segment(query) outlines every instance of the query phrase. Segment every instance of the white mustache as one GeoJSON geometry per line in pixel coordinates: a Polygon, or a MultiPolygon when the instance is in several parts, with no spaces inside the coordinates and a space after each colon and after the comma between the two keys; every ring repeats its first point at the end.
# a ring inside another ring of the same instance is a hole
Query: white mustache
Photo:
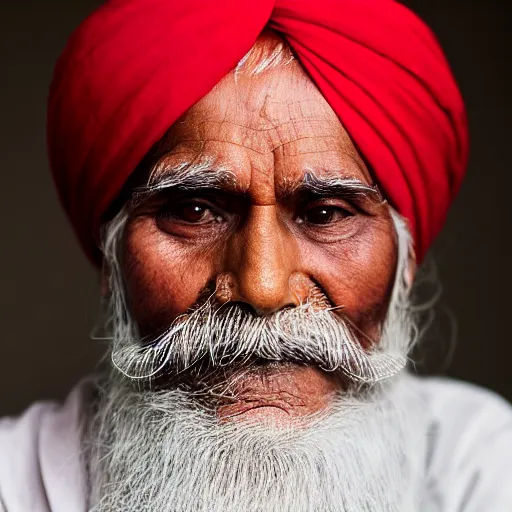
{"type": "Polygon", "coordinates": [[[178,317],[164,333],[149,341],[136,342],[137,337],[130,337],[131,342],[127,344],[126,339],[114,339],[111,356],[114,366],[128,378],[136,380],[151,380],[164,373],[181,373],[206,360],[210,369],[237,364],[243,364],[255,359],[271,362],[283,362],[315,365],[328,372],[338,372],[353,381],[361,383],[374,383],[393,377],[405,367],[407,359],[402,351],[380,350],[376,342],[367,351],[362,347],[354,329],[349,322],[327,310],[316,310],[309,304],[283,310],[266,317],[254,315],[236,304],[221,307],[208,300],[189,314],[178,317]]]}

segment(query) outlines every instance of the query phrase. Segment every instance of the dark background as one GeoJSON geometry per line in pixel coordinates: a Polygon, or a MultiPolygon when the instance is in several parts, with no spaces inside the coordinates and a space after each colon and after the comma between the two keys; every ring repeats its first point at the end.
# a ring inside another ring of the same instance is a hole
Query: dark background
{"type": "MultiPolygon", "coordinates": [[[[1,224],[0,279],[2,286],[0,313],[0,415],[18,412],[34,400],[51,397],[63,397],[68,389],[95,364],[101,352],[101,344],[88,338],[99,313],[98,277],[79,250],[56,198],[48,168],[45,143],[45,117],[46,97],[54,63],[71,31],[100,1],[96,0],[50,1],[2,3],[0,19],[0,165],[1,179],[0,220],[1,224]]],[[[511,143],[509,130],[510,102],[507,94],[510,65],[506,27],[510,22],[508,1],[415,0],[406,2],[428,22],[441,40],[467,102],[472,139],[472,151],[468,176],[453,207],[446,226],[432,251],[444,292],[435,309],[434,327],[429,330],[418,358],[422,371],[445,374],[477,383],[497,391],[512,401],[512,377],[509,370],[512,353],[508,322],[512,318],[510,294],[511,280],[510,236],[511,180],[508,170],[511,143]]]]}

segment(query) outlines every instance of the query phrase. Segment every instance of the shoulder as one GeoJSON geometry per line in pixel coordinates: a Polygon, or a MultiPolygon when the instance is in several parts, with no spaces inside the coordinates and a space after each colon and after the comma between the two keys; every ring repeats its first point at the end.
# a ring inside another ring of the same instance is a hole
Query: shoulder
{"type": "MultiPolygon", "coordinates": [[[[34,404],[18,417],[0,419],[0,511],[4,510],[61,510],[58,505],[54,509],[53,504],[58,504],[64,497],[70,503],[75,503],[81,490],[82,482],[79,435],[81,410],[83,405],[83,395],[89,384],[83,382],[74,389],[62,404],[55,402],[43,402],[34,404]]],[[[68,510],[81,510],[78,508],[72,508],[68,510]]]]}
{"type": "Polygon", "coordinates": [[[439,413],[448,413],[450,409],[458,415],[465,415],[472,416],[476,414],[484,412],[492,414],[496,421],[512,422],[512,405],[499,395],[497,393],[473,384],[452,379],[439,377],[413,377],[422,388],[428,393],[433,410],[439,413]]]}
{"type": "Polygon", "coordinates": [[[8,417],[0,418],[0,452],[3,456],[0,460],[2,463],[6,460],[4,456],[11,451],[13,442],[30,441],[36,442],[38,427],[41,422],[43,417],[53,413],[57,407],[57,403],[49,402],[39,402],[32,405],[21,414],[15,417],[8,417]]]}
{"type": "Polygon", "coordinates": [[[502,432],[507,436],[512,434],[512,405],[499,395],[492,391],[473,384],[443,377],[420,377],[407,374],[401,382],[401,388],[406,389],[421,400],[421,404],[432,425],[437,425],[437,429],[446,436],[452,435],[459,437],[463,434],[466,439],[481,439],[502,432]]]}
{"type": "Polygon", "coordinates": [[[0,511],[15,509],[23,510],[22,506],[35,505],[44,502],[44,490],[43,479],[40,469],[39,447],[40,441],[40,426],[44,419],[55,411],[56,405],[48,402],[34,404],[17,418],[0,418],[0,505],[0,511]],[[26,486],[23,491],[22,481],[26,486]]]}
{"type": "MultiPolygon", "coordinates": [[[[437,439],[438,443],[445,443],[447,448],[451,446],[454,454],[463,459],[489,456],[489,450],[491,446],[506,448],[510,451],[512,440],[512,407],[507,401],[497,394],[489,390],[468,383],[442,378],[420,378],[419,383],[426,395],[431,427],[431,436],[437,439]]],[[[508,452],[507,465],[512,453],[508,452]]]]}
{"type": "Polygon", "coordinates": [[[464,512],[509,511],[512,504],[512,406],[500,396],[493,392],[474,385],[444,378],[424,378],[410,377],[424,397],[428,416],[426,466],[430,500],[442,502],[443,506],[433,510],[460,510],[464,512]]]}

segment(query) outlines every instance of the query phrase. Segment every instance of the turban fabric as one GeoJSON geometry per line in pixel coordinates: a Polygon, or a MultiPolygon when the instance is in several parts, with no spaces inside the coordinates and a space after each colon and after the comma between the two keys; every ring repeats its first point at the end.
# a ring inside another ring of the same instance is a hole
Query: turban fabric
{"type": "Polygon", "coordinates": [[[402,4],[387,0],[110,0],[85,20],[73,34],[57,64],[50,92],[48,112],[48,135],[50,162],[59,195],[85,252],[97,264],[101,260],[97,245],[103,216],[143,157],[181,115],[211,90],[240,61],[266,26],[281,34],[293,50],[303,68],[332,107],[367,163],[386,198],[407,220],[413,235],[417,257],[420,261],[445,220],[447,211],[465,172],[468,149],[467,124],[463,102],[441,48],[428,27],[402,4]]]}

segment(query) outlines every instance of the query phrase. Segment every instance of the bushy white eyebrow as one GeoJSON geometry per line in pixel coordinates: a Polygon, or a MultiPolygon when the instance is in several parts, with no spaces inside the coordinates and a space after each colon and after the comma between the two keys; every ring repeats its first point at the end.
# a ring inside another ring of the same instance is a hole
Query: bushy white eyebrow
{"type": "Polygon", "coordinates": [[[382,201],[383,199],[377,186],[373,185],[369,185],[358,179],[353,177],[319,176],[314,172],[308,171],[300,181],[290,184],[285,187],[285,193],[288,195],[299,192],[309,192],[316,195],[324,196],[348,195],[353,196],[367,196],[382,201]]]}
{"type": "Polygon", "coordinates": [[[232,188],[237,188],[237,182],[235,174],[231,170],[224,168],[219,168],[219,166],[213,163],[213,159],[204,159],[198,162],[182,162],[176,165],[170,165],[164,161],[155,165],[151,171],[147,184],[141,187],[135,189],[133,197],[134,202],[138,202],[150,195],[165,189],[174,188],[179,188],[183,190],[210,189],[219,189],[224,188],[229,185],[232,188]]]}
{"type": "MultiPolygon", "coordinates": [[[[155,165],[151,171],[147,184],[135,190],[133,200],[136,203],[153,194],[166,189],[177,188],[190,191],[204,189],[223,190],[227,189],[243,191],[237,181],[237,177],[233,171],[224,167],[219,167],[218,163],[212,158],[205,158],[195,162],[181,162],[172,166],[165,160],[155,165]]],[[[286,197],[296,193],[305,192],[321,196],[347,196],[354,197],[365,196],[380,201],[384,200],[376,186],[365,183],[359,179],[352,177],[320,176],[312,171],[307,171],[301,180],[286,180],[280,188],[286,197]]]]}

